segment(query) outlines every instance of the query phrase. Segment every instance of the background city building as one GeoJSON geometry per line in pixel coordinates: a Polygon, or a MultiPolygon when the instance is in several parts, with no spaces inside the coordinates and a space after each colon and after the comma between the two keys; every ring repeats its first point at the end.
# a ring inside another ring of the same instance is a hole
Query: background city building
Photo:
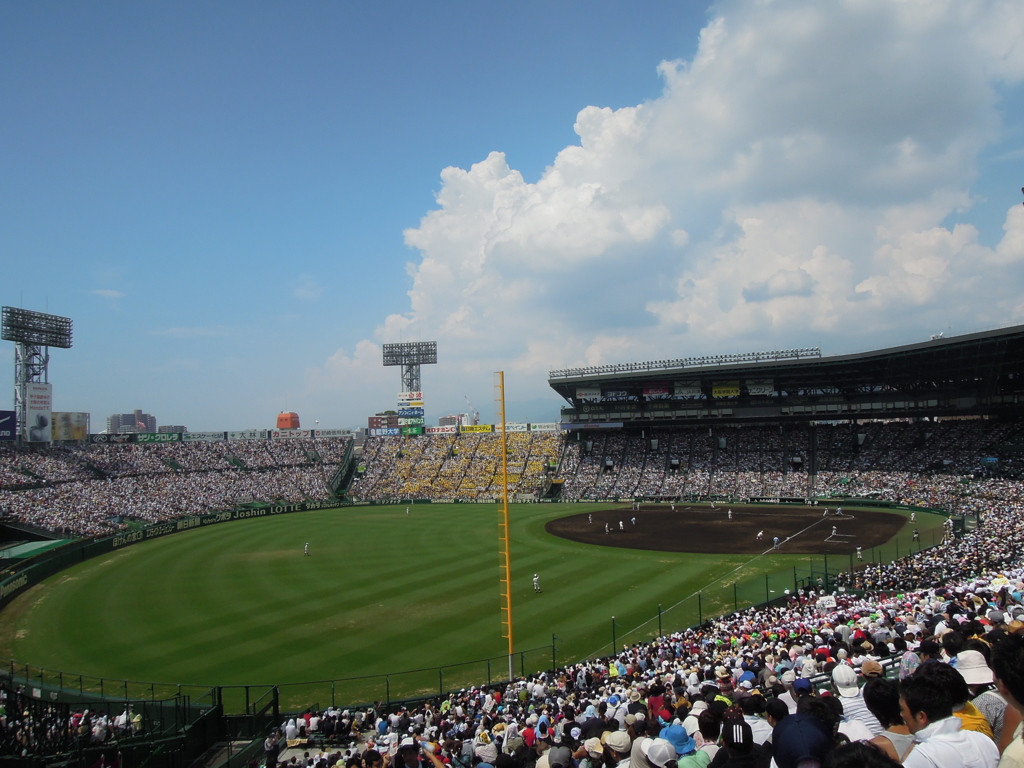
{"type": "Polygon", "coordinates": [[[107,418],[106,432],[114,434],[128,434],[142,432],[157,432],[157,423],[155,417],[136,408],[135,413],[113,414],[107,418]]]}

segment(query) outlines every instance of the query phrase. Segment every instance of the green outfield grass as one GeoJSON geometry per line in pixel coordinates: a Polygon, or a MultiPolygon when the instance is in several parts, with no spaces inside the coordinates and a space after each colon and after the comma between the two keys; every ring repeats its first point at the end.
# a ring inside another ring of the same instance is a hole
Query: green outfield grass
{"type": "MultiPolygon", "coordinates": [[[[507,661],[456,665],[507,653],[507,641],[502,637],[497,507],[493,505],[434,505],[383,507],[356,507],[262,518],[191,530],[129,547],[66,570],[25,593],[3,612],[0,654],[41,667],[97,677],[193,685],[290,684],[393,673],[447,665],[447,670],[314,686],[292,685],[287,689],[294,705],[359,702],[501,679],[507,672],[507,661]],[[311,557],[302,556],[308,540],[311,557]]],[[[665,632],[697,623],[699,610],[704,617],[732,610],[734,601],[791,585],[791,571],[811,565],[808,556],[707,556],[587,546],[553,537],[543,531],[546,520],[609,505],[539,504],[511,508],[514,632],[516,650],[541,649],[516,662],[529,670],[550,667],[553,634],[558,665],[611,651],[613,625],[618,646],[657,635],[659,607],[665,632]],[[542,594],[533,593],[532,573],[541,574],[542,594]],[[767,582],[761,573],[779,572],[767,582]],[[742,594],[731,585],[740,579],[742,594]]],[[[924,533],[940,522],[925,514],[918,525],[924,533]]]]}

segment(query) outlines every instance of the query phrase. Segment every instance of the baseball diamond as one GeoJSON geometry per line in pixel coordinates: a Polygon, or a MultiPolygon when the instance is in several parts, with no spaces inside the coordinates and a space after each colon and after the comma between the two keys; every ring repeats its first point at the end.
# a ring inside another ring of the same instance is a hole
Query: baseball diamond
{"type": "Polygon", "coordinates": [[[892,513],[861,509],[844,511],[844,515],[823,517],[821,507],[775,505],[738,505],[711,507],[707,505],[677,504],[674,511],[667,505],[643,506],[636,513],[625,508],[603,509],[589,514],[578,514],[552,520],[544,527],[550,534],[586,544],[654,551],[735,554],[758,554],[772,549],[772,538],[777,535],[781,541],[778,554],[850,554],[859,546],[866,549],[883,544],[899,534],[906,524],[906,517],[892,513]],[[764,541],[757,541],[757,533],[764,530],[764,541]],[[838,536],[831,536],[833,526],[838,527],[838,536]],[[733,519],[728,519],[727,510],[732,508],[733,519]],[[605,522],[609,522],[609,534],[605,533],[605,522]],[[624,522],[623,530],[618,529],[619,520],[624,522]]]}

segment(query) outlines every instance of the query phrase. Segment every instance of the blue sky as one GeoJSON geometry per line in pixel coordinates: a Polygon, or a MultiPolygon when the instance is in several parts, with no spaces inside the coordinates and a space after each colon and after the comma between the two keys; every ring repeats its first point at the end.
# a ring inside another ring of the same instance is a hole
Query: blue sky
{"type": "MultiPolygon", "coordinates": [[[[514,3],[0,3],[0,302],[74,318],[76,346],[51,353],[55,409],[92,412],[94,428],[109,414],[138,408],[194,430],[266,427],[280,410],[296,410],[307,426],[356,427],[371,413],[394,406],[399,372],[380,366],[381,343],[437,339],[440,363],[423,371],[428,418],[464,410],[467,396],[489,422],[493,413],[492,371],[506,370],[509,420],[555,421],[559,404],[545,383],[548,369],[573,365],[816,345],[833,355],[1024,321],[1024,211],[1019,190],[1024,181],[1024,22],[1017,3],[776,0],[771,3],[514,3]]],[[[13,383],[13,346],[0,344],[0,379],[13,383]]]]}

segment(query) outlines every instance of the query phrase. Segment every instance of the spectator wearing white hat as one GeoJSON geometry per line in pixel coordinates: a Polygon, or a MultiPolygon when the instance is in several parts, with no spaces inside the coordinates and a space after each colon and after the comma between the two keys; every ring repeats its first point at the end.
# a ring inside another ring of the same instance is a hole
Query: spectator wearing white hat
{"type": "Polygon", "coordinates": [[[605,734],[604,741],[605,746],[616,768],[629,768],[630,764],[630,756],[631,742],[628,733],[623,730],[607,733],[605,734]]]}
{"type": "Polygon", "coordinates": [[[859,721],[867,727],[873,737],[881,734],[884,729],[876,718],[870,711],[865,703],[858,685],[857,674],[851,666],[839,665],[832,671],[832,682],[842,702],[843,712],[846,719],[859,721]]]}
{"type": "Polygon", "coordinates": [[[964,650],[957,654],[957,669],[968,685],[972,697],[971,701],[985,717],[992,729],[994,740],[999,743],[1002,733],[1007,700],[996,690],[993,674],[981,652],[973,650],[964,650]]]}
{"type": "Polygon", "coordinates": [[[793,691],[793,686],[796,679],[796,676],[792,669],[785,671],[779,679],[782,685],[785,689],[785,692],[777,697],[787,705],[790,714],[795,714],[797,710],[797,702],[796,697],[793,691]]]}
{"type": "Polygon", "coordinates": [[[660,738],[645,738],[641,741],[640,748],[648,763],[655,768],[676,768],[678,757],[675,747],[667,740],[660,738]]]}

